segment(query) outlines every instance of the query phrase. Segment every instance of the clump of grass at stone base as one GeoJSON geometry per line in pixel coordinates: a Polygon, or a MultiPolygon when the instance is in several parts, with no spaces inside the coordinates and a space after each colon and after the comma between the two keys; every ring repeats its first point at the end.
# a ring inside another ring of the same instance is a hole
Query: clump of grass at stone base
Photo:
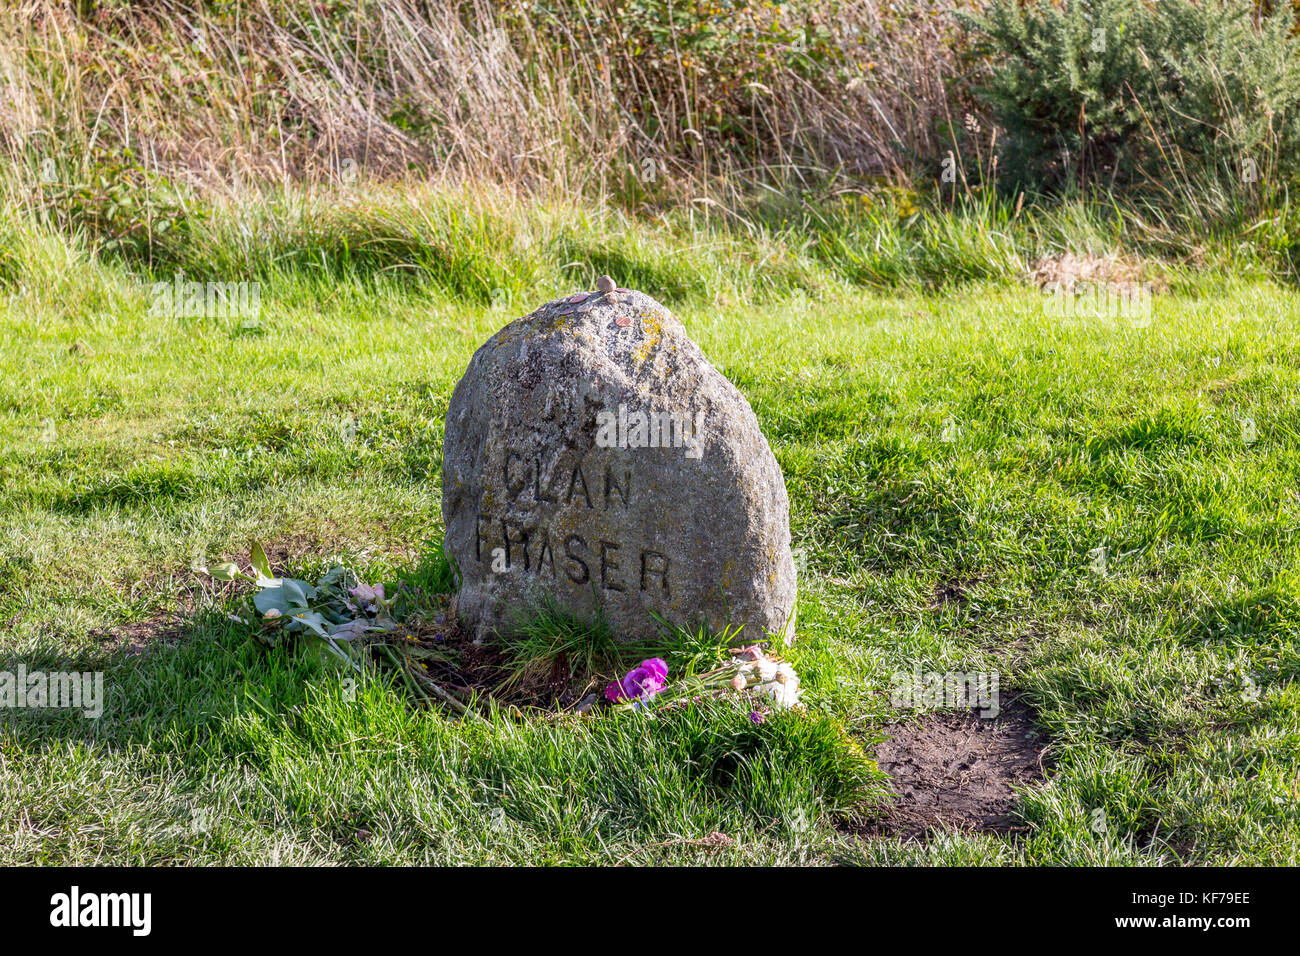
{"type": "Polygon", "coordinates": [[[656,773],[698,779],[708,792],[730,794],[753,820],[785,820],[803,840],[815,826],[804,805],[847,826],[871,817],[887,794],[871,753],[881,738],[858,739],[840,718],[821,711],[774,703],[758,674],[777,665],[756,647],[735,648],[736,632],[666,627],[662,653],[680,677],[651,708],[648,698],[611,702],[589,691],[647,649],[614,642],[603,622],[582,623],[545,604],[525,620],[517,643],[476,644],[456,623],[450,571],[440,546],[431,548],[425,561],[384,584],[368,585],[359,571],[334,563],[314,581],[274,575],[262,546],[254,544],[247,572],[231,561],[206,569],[215,580],[252,582],[259,589],[226,614],[227,619],[251,628],[250,638],[271,653],[291,652],[329,670],[356,671],[364,688],[376,678],[420,708],[433,708],[479,727],[485,740],[496,740],[507,725],[514,734],[549,733],[572,739],[553,743],[569,747],[585,741],[608,749],[631,767],[653,762],[656,773]],[[750,687],[737,690],[731,678],[741,672],[750,674],[750,687]],[[598,707],[574,708],[574,702],[599,703],[600,719],[584,718],[598,707]],[[788,804],[801,807],[791,821],[788,804]]]}
{"type": "MultiPolygon", "coordinates": [[[[665,711],[729,695],[748,701],[748,716],[758,724],[783,703],[786,696],[765,694],[773,682],[758,680],[758,670],[793,674],[793,668],[764,653],[758,645],[740,648],[738,630],[730,627],[716,632],[701,624],[689,629],[660,620],[664,637],[654,645],[618,641],[603,617],[579,621],[548,600],[520,616],[510,639],[476,641],[457,623],[450,568],[439,547],[426,562],[391,583],[368,584],[359,572],[342,564],[333,564],[313,581],[273,573],[263,545],[254,542],[247,571],[231,560],[204,569],[216,581],[252,583],[258,589],[227,617],[250,628],[251,638],[266,648],[286,647],[331,667],[363,674],[368,668],[386,675],[416,703],[441,707],[467,719],[481,719],[484,712],[588,712],[602,702],[601,688],[614,687],[633,663],[653,655],[671,660],[672,692],[664,695],[665,711]]],[[[653,693],[631,703],[646,705],[653,693]]]]}

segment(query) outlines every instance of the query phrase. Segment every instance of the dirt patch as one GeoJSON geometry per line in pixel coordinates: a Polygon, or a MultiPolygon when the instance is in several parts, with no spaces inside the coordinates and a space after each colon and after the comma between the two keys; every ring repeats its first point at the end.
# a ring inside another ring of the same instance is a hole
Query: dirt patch
{"type": "Polygon", "coordinates": [[[978,578],[964,579],[957,578],[947,581],[937,581],[932,591],[929,610],[936,611],[950,604],[963,605],[967,602],[970,588],[978,582],[978,578]]]}
{"type": "Polygon", "coordinates": [[[460,625],[451,605],[433,620],[409,620],[390,638],[384,641],[395,654],[421,670],[419,674],[466,704],[478,696],[490,696],[500,703],[512,707],[563,710],[578,704],[593,687],[573,673],[567,655],[561,652],[549,659],[539,658],[532,667],[519,671],[513,655],[505,644],[495,641],[476,642],[460,625]]]}
{"type": "Polygon", "coordinates": [[[162,613],[141,621],[127,623],[113,627],[91,631],[88,636],[113,650],[120,649],[129,656],[137,656],[145,653],[160,643],[177,643],[185,632],[183,619],[174,614],[162,613]]]}
{"type": "Polygon", "coordinates": [[[1043,257],[1031,264],[1028,278],[1040,289],[1050,286],[1071,290],[1078,284],[1110,284],[1131,289],[1148,282],[1153,292],[1167,292],[1167,283],[1158,277],[1148,275],[1141,261],[1112,254],[1104,256],[1077,256],[1072,253],[1043,257]]]}
{"type": "Polygon", "coordinates": [[[1018,701],[1005,702],[997,718],[985,719],[972,711],[938,713],[887,727],[890,739],[879,745],[876,757],[879,768],[891,776],[890,787],[896,799],[881,816],[858,829],[862,835],[921,839],[934,829],[1011,833],[1019,829],[1013,813],[1016,801],[1013,789],[1044,780],[1043,755],[1047,737],[1035,726],[1032,710],[1018,701]]]}

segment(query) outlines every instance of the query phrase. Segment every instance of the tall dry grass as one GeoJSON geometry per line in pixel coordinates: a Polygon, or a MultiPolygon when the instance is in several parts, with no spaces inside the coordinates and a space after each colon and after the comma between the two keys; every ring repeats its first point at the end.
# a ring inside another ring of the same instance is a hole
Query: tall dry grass
{"type": "Polygon", "coordinates": [[[732,203],[738,190],[832,181],[839,175],[896,177],[937,161],[951,133],[962,40],[952,11],[971,0],[922,0],[907,7],[878,0],[800,0],[779,5],[755,0],[449,0],[261,1],[241,4],[30,0],[0,11],[0,154],[13,166],[94,187],[95,169],[131,170],[141,183],[155,175],[207,191],[240,193],[250,186],[369,177],[506,184],[532,191],[621,197],[637,203],[681,198],[732,203]]]}

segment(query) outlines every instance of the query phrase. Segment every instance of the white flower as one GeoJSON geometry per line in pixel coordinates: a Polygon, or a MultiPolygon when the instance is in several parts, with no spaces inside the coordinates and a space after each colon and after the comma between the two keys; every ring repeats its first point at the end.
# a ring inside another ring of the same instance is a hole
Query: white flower
{"type": "Polygon", "coordinates": [[[746,677],[743,674],[738,672],[731,680],[730,685],[735,691],[743,691],[747,685],[746,677]]]}
{"type": "Polygon", "coordinates": [[[799,706],[800,702],[799,678],[793,666],[787,662],[764,662],[770,664],[770,668],[763,668],[763,681],[761,690],[772,698],[778,708],[789,708],[799,706]]]}
{"type": "Polygon", "coordinates": [[[264,617],[268,619],[273,619],[281,617],[281,613],[277,608],[271,607],[266,610],[264,617]]]}
{"type": "Polygon", "coordinates": [[[783,682],[775,682],[764,685],[764,689],[771,695],[775,704],[781,708],[792,708],[799,705],[799,684],[797,678],[788,679],[783,682]]]}
{"type": "Polygon", "coordinates": [[[761,681],[765,683],[773,681],[776,677],[778,666],[775,662],[765,659],[758,662],[758,670],[761,681]]]}

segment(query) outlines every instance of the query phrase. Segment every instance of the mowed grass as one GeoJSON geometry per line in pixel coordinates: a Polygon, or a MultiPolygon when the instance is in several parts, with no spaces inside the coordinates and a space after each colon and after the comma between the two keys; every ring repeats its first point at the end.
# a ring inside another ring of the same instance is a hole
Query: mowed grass
{"type": "Polygon", "coordinates": [[[801,565],[798,667],[810,710],[754,727],[730,712],[696,711],[661,721],[630,714],[595,720],[493,717],[487,727],[416,709],[385,683],[352,679],[286,652],[264,652],[226,615],[234,598],[194,569],[265,541],[278,569],[309,576],[339,557],[376,579],[419,573],[438,562],[442,423],[450,393],[475,348],[505,322],[551,295],[587,286],[608,265],[573,247],[574,268],[542,267],[492,304],[492,276],[421,284],[379,259],[367,269],[312,268],[310,251],[251,274],[218,270],[215,278],[261,280],[261,320],[151,316],[149,284],[59,238],[29,234],[0,276],[0,669],[104,670],[106,714],[0,711],[0,863],[664,863],[1295,864],[1300,857],[1300,656],[1300,456],[1300,295],[1266,282],[1181,281],[1156,301],[1151,322],[1049,315],[1040,294],[1010,282],[970,283],[927,294],[772,280],[755,251],[752,274],[718,296],[690,258],[653,236],[625,238],[627,281],[663,298],[751,403],[785,473],[801,565]],[[1023,836],[953,835],[912,843],[847,836],[837,828],[868,782],[851,741],[869,746],[901,712],[889,702],[891,675],[920,670],[998,670],[1002,693],[1031,703],[1049,740],[1047,782],[1022,794],[1023,836]]]}

